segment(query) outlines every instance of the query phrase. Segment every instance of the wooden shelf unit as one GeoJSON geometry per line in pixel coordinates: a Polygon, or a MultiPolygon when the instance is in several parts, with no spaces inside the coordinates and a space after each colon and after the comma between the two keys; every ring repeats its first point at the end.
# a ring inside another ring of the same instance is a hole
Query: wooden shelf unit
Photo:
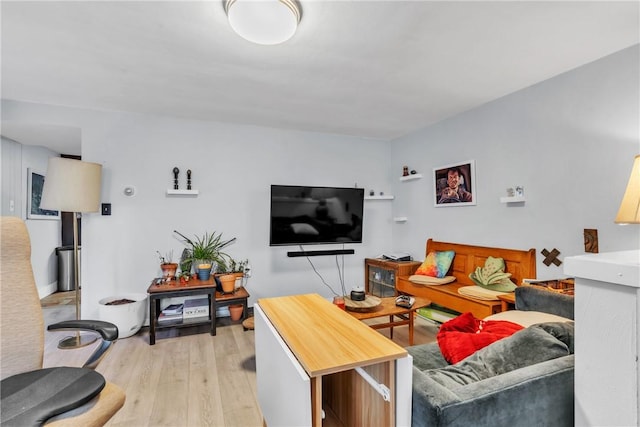
{"type": "Polygon", "coordinates": [[[387,297],[397,295],[397,284],[398,276],[410,276],[421,264],[421,262],[415,261],[393,261],[374,258],[365,258],[365,292],[378,297],[387,297]]]}
{"type": "Polygon", "coordinates": [[[237,289],[232,293],[222,293],[216,291],[216,284],[212,275],[209,280],[203,282],[194,277],[184,285],[175,280],[162,284],[152,283],[147,290],[149,302],[149,344],[154,346],[156,339],[156,331],[164,329],[184,328],[202,325],[208,325],[212,336],[216,336],[216,306],[227,306],[234,303],[239,303],[243,305],[243,314],[239,322],[243,321],[247,318],[248,308],[247,301],[250,295],[243,286],[237,289]],[[201,295],[207,296],[209,304],[209,315],[207,319],[169,322],[160,324],[157,320],[161,312],[161,300],[167,298],[182,298],[201,295]]]}

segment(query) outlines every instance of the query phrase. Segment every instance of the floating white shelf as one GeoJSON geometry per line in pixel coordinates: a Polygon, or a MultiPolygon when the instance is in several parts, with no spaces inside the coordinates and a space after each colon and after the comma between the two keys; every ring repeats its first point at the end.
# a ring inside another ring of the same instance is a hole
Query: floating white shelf
{"type": "Polygon", "coordinates": [[[407,221],[409,219],[405,216],[401,217],[395,217],[393,218],[394,222],[402,223],[407,221]]]}
{"type": "Polygon", "coordinates": [[[422,174],[411,174],[413,175],[404,176],[400,177],[400,181],[409,181],[413,180],[420,179],[423,177],[422,174]]]}
{"type": "Polygon", "coordinates": [[[183,190],[167,189],[166,195],[176,196],[196,196],[199,194],[199,190],[183,190]]]}
{"type": "Polygon", "coordinates": [[[514,196],[512,197],[501,197],[500,200],[501,203],[513,203],[524,202],[527,200],[523,197],[518,197],[514,196]]]}
{"type": "Polygon", "coordinates": [[[365,195],[364,200],[393,200],[394,198],[394,196],[390,195],[384,195],[380,196],[366,196],[365,195]]]}

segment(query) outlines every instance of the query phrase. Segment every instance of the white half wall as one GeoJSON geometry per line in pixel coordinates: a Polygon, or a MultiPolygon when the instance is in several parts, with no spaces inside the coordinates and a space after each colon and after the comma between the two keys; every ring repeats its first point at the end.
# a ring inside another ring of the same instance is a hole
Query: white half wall
{"type": "Polygon", "coordinates": [[[634,156],[640,153],[640,95],[639,46],[637,45],[607,57],[495,101],[392,142],[391,175],[395,175],[393,216],[408,216],[407,223],[394,224],[394,246],[410,252],[418,259],[423,259],[427,237],[443,241],[520,249],[536,248],[538,278],[564,278],[563,266],[545,266],[540,250],[558,248],[561,258],[584,253],[583,229],[598,229],[600,252],[640,248],[640,228],[636,225],[620,226],[613,223],[629,178],[634,156]],[[472,159],[476,161],[476,206],[434,207],[433,168],[472,159]],[[502,204],[499,199],[506,196],[506,188],[523,185],[526,203],[514,205],[502,204]],[[422,173],[424,179],[403,183],[399,182],[403,164],[422,173]]]}

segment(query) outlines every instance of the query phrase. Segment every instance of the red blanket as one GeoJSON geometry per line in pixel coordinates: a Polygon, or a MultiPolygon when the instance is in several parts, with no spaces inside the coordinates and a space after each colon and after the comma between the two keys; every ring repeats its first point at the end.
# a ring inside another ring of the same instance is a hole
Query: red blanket
{"type": "Polygon", "coordinates": [[[509,336],[523,328],[522,326],[512,322],[492,320],[486,321],[475,318],[471,312],[467,312],[442,324],[437,335],[437,341],[444,357],[449,363],[454,364],[464,359],[480,349],[496,341],[509,336]]]}

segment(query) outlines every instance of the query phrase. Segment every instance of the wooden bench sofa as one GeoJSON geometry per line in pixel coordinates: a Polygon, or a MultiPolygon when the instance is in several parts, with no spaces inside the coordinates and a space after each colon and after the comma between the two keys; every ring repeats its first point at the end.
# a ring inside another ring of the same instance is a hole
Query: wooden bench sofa
{"type": "Polygon", "coordinates": [[[489,256],[503,258],[506,266],[505,271],[512,274],[511,279],[517,286],[521,285],[523,279],[536,279],[536,273],[535,249],[523,250],[485,247],[445,242],[441,242],[428,239],[426,246],[426,253],[450,250],[454,251],[455,255],[448,274],[456,277],[456,281],[449,284],[431,286],[412,283],[407,276],[398,276],[397,281],[397,291],[401,293],[428,298],[434,303],[462,313],[471,312],[479,319],[501,311],[501,301],[491,301],[475,299],[458,293],[459,287],[475,285],[468,276],[478,267],[482,267],[489,256]]]}

